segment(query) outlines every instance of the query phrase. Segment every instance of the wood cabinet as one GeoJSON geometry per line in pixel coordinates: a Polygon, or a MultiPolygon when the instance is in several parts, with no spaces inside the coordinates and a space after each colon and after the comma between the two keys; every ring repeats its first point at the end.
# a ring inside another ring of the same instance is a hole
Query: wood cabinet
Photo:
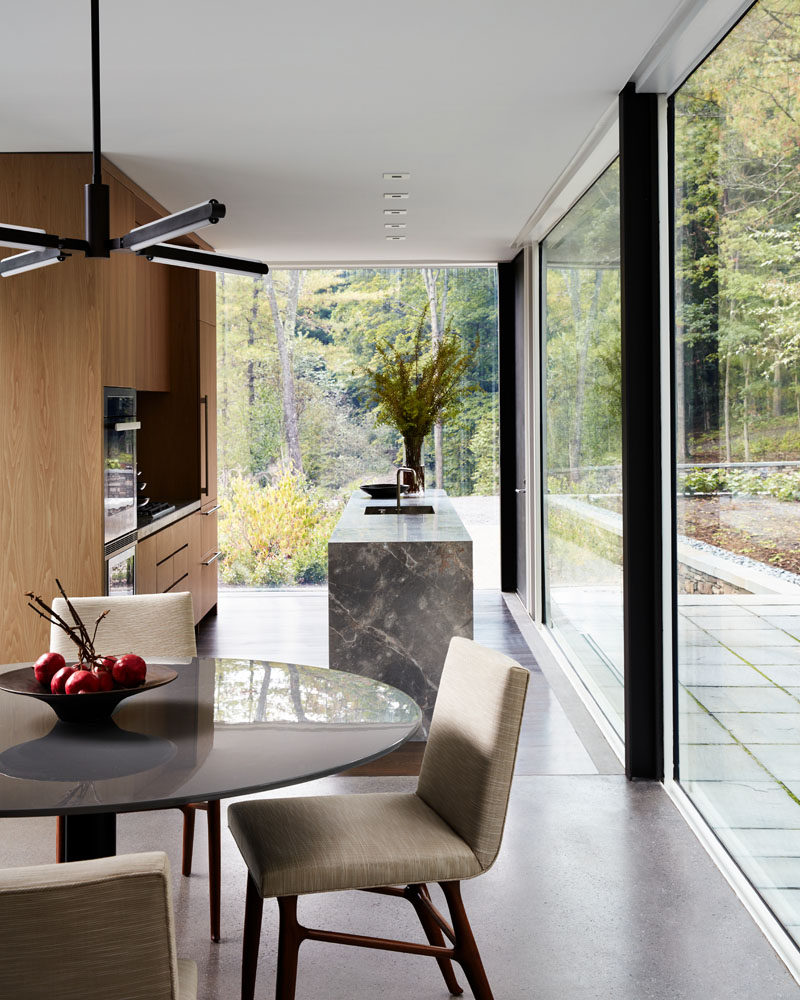
{"type": "Polygon", "coordinates": [[[198,510],[140,541],[137,546],[136,567],[136,594],[180,592],[187,591],[192,594],[195,624],[206,613],[207,607],[204,611],[203,578],[201,572],[201,515],[198,510]]]}
{"type": "MultiPolygon", "coordinates": [[[[173,269],[165,265],[151,263],[135,254],[115,253],[104,265],[101,283],[101,321],[103,329],[103,381],[104,385],[129,386],[141,391],[168,391],[170,387],[170,300],[173,269]]],[[[164,213],[120,173],[103,162],[109,190],[111,228],[112,235],[124,234],[133,228],[153,221],[164,213]]]]}
{"type": "MultiPolygon", "coordinates": [[[[89,258],[74,252],[64,263],[0,282],[0,521],[6,528],[4,557],[0,562],[0,663],[32,660],[47,648],[48,625],[26,608],[25,592],[31,590],[48,600],[55,596],[57,575],[71,596],[92,596],[104,593],[103,526],[103,386],[131,386],[139,391],[138,461],[151,497],[179,504],[201,500],[204,508],[179,521],[166,553],[161,531],[141,541],[137,553],[137,590],[143,594],[184,588],[192,591],[196,619],[216,605],[216,362],[215,275],[151,263],[134,254],[113,253],[109,259],[89,258]]],[[[84,227],[84,184],[92,177],[89,154],[0,153],[0,220],[40,226],[53,233],[80,238],[84,227]]],[[[168,212],[109,161],[103,160],[103,176],[109,187],[111,235],[115,237],[168,212]]],[[[206,250],[213,249],[196,236],[184,239],[206,250]]],[[[0,248],[0,257],[18,251],[0,248]]]]}
{"type": "Polygon", "coordinates": [[[201,613],[199,617],[203,617],[210,611],[216,608],[218,597],[218,561],[220,553],[218,546],[218,513],[219,507],[215,500],[203,506],[198,514],[201,519],[201,532],[200,585],[199,589],[201,613]]]}

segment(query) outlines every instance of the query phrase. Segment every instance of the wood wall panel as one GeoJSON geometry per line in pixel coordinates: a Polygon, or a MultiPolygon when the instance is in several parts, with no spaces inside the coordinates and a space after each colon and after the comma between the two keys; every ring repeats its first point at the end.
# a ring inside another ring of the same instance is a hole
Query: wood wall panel
{"type": "MultiPolygon", "coordinates": [[[[50,599],[56,592],[54,577],[58,574],[68,591],[76,596],[102,593],[103,553],[102,518],[102,397],[100,391],[100,314],[97,295],[103,261],[87,261],[79,254],[62,263],[0,281],[0,627],[0,663],[30,660],[48,647],[49,626],[26,608],[25,591],[32,590],[50,599]]],[[[1,154],[0,159],[0,220],[79,237],[83,229],[83,185],[89,178],[89,157],[85,155],[1,154]]]]}
{"type": "MultiPolygon", "coordinates": [[[[136,375],[136,348],[135,325],[137,317],[136,272],[137,261],[132,254],[112,254],[109,260],[104,262],[101,317],[102,349],[102,383],[108,386],[134,387],[136,375]]],[[[124,234],[133,227],[135,218],[133,194],[124,186],[110,177],[110,227],[112,235],[124,234]]]]}
{"type": "Polygon", "coordinates": [[[216,274],[212,272],[198,271],[198,317],[201,322],[216,325],[216,274]]]}
{"type": "Polygon", "coordinates": [[[200,498],[200,435],[197,309],[197,272],[188,269],[164,267],[168,274],[169,368],[174,375],[170,392],[141,392],[138,397],[139,417],[142,423],[138,441],[138,457],[143,479],[148,483],[147,493],[152,499],[182,502],[200,498]]]}

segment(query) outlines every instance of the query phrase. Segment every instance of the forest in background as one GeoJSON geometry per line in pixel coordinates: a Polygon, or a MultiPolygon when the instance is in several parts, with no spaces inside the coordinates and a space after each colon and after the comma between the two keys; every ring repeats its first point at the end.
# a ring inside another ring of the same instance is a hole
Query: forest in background
{"type": "Polygon", "coordinates": [[[679,354],[676,375],[678,461],[687,463],[800,459],[800,2],[796,0],[761,0],[675,95],[676,333],[679,354]]]}
{"type": "Polygon", "coordinates": [[[448,326],[474,355],[465,383],[477,388],[464,395],[459,414],[425,442],[426,485],[443,487],[451,496],[494,495],[499,489],[498,407],[497,278],[496,268],[273,270],[261,280],[221,274],[217,286],[218,376],[218,460],[219,464],[221,580],[229,585],[274,586],[323,583],[327,576],[327,542],[349,494],[362,483],[393,479],[393,468],[403,461],[402,443],[394,429],[376,424],[374,410],[366,401],[364,366],[375,364],[377,343],[405,343],[426,308],[432,344],[448,326]]]}

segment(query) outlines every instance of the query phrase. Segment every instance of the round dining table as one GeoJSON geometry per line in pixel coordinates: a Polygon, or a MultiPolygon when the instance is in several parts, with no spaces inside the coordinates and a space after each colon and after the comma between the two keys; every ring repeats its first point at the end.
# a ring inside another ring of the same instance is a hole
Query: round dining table
{"type": "MultiPolygon", "coordinates": [[[[412,698],[397,689],[367,677],[324,668],[239,658],[195,658],[163,663],[178,672],[175,681],[126,698],[109,719],[91,724],[59,721],[50,706],[35,698],[0,690],[0,817],[63,815],[66,823],[65,860],[78,860],[115,854],[117,813],[171,807],[249,794],[304,782],[346,770],[379,757],[404,743],[418,728],[422,713],[412,698]]],[[[3,673],[25,665],[0,666],[0,686],[3,673]]]]}

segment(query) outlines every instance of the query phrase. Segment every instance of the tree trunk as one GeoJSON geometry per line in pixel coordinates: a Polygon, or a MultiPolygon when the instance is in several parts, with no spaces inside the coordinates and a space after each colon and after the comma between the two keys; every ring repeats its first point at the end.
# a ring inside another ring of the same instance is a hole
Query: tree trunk
{"type": "Polygon", "coordinates": [[[750,359],[745,357],[744,366],[744,374],[745,378],[743,398],[743,432],[744,458],[745,462],[750,462],[749,425],[748,427],[749,409],[749,391],[750,359]]]}
{"type": "Polygon", "coordinates": [[[775,362],[773,370],[773,389],[772,412],[774,417],[780,417],[782,414],[782,366],[780,362],[775,362]]]}
{"type": "Polygon", "coordinates": [[[298,301],[302,283],[301,271],[294,269],[289,272],[289,279],[285,312],[282,320],[271,273],[263,278],[269,296],[281,367],[282,403],[287,446],[290,466],[295,473],[302,475],[303,469],[299,438],[299,425],[297,412],[291,344],[295,335],[298,301]]]}
{"type": "Polygon", "coordinates": [[[582,337],[578,347],[575,410],[572,435],[569,448],[570,468],[570,477],[573,482],[577,482],[582,448],[582,421],[585,399],[587,361],[589,348],[596,322],[599,300],[599,293],[602,280],[602,272],[596,270],[589,312],[585,317],[581,317],[580,286],[580,273],[573,269],[570,273],[570,298],[577,335],[582,326],[582,337]]]}
{"type": "Polygon", "coordinates": [[[675,429],[676,464],[686,464],[688,454],[686,428],[685,374],[686,360],[685,361],[686,351],[682,335],[682,329],[676,330],[675,343],[675,429]]]}
{"type": "Polygon", "coordinates": [[[730,412],[730,379],[731,359],[730,352],[726,352],[725,362],[724,401],[723,407],[724,429],[726,463],[732,462],[731,441],[730,412]]]}
{"type": "Polygon", "coordinates": [[[798,380],[797,371],[795,371],[794,378],[794,387],[796,408],[798,424],[798,428],[800,429],[800,388],[798,385],[798,380]]]}
{"type": "MultiPolygon", "coordinates": [[[[429,268],[423,268],[422,273],[428,297],[431,325],[431,333],[432,345],[434,352],[441,342],[444,325],[447,291],[447,270],[444,271],[444,285],[441,308],[441,321],[438,309],[437,296],[437,282],[440,271],[429,268]]],[[[437,489],[443,489],[443,461],[442,438],[442,424],[438,419],[434,425],[434,447],[435,481],[437,489]]]]}
{"type": "Polygon", "coordinates": [[[248,337],[247,341],[249,350],[248,354],[247,371],[248,397],[249,406],[248,423],[252,416],[255,400],[255,385],[254,362],[252,349],[255,345],[256,337],[258,310],[258,302],[260,286],[259,281],[254,281],[252,303],[248,323],[248,337]]]}

